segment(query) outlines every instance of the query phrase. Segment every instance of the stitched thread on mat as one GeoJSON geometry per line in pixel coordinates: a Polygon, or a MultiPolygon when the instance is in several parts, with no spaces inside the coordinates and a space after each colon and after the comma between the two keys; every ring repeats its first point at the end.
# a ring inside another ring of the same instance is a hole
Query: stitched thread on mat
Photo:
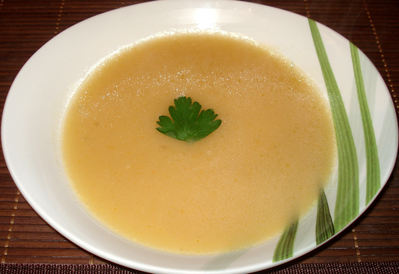
{"type": "Polygon", "coordinates": [[[54,34],[57,34],[59,32],[59,28],[62,17],[64,7],[65,3],[65,0],[61,0],[60,7],[59,7],[57,16],[56,25],[55,29],[54,34]]]}
{"type": "Polygon", "coordinates": [[[375,38],[378,50],[380,54],[381,60],[383,64],[389,88],[393,98],[395,107],[399,110],[399,101],[395,92],[395,91],[392,80],[391,81],[391,76],[382,48],[379,37],[376,30],[374,23],[372,19],[371,14],[365,1],[363,0],[363,5],[369,21],[372,32],[375,38]]]}
{"type": "Polygon", "coordinates": [[[8,231],[6,239],[4,246],[4,250],[1,259],[1,264],[6,263],[6,258],[8,254],[8,250],[10,242],[12,235],[13,228],[15,221],[15,213],[18,209],[18,205],[20,196],[20,193],[17,189],[16,195],[14,199],[13,210],[11,214],[8,231]]]}
{"type": "Polygon", "coordinates": [[[361,262],[361,256],[359,247],[358,243],[358,239],[356,234],[356,230],[354,229],[352,229],[354,244],[355,249],[356,253],[357,262],[361,262]]]}

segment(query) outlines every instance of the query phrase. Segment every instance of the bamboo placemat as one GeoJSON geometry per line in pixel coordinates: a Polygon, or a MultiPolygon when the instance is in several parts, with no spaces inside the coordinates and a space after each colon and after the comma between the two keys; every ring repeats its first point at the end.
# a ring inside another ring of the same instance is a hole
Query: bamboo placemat
{"type": "MultiPolygon", "coordinates": [[[[322,265],[310,263],[308,264],[297,264],[278,269],[272,269],[266,272],[276,274],[312,274],[316,273],[321,274],[337,274],[370,273],[377,274],[398,273],[399,262],[383,262],[381,263],[358,263],[354,264],[350,263],[343,263],[339,264],[335,263],[327,263],[322,265]]],[[[36,274],[59,273],[80,273],[84,274],[96,272],[96,273],[113,274],[130,274],[128,273],[138,274],[143,272],[128,269],[113,265],[105,264],[82,265],[76,264],[12,264],[0,264],[0,273],[6,272],[10,274],[25,273],[36,274]]]]}
{"type": "MultiPolygon", "coordinates": [[[[112,270],[119,269],[107,262],[81,249],[64,238],[42,220],[31,208],[17,189],[8,171],[1,152],[0,162],[0,272],[18,273],[22,272],[45,273],[98,271],[108,273],[120,273],[112,270]],[[82,263],[86,266],[75,266],[82,263]]],[[[310,273],[319,267],[345,273],[359,273],[363,272],[390,273],[397,271],[399,259],[399,182],[397,163],[393,174],[378,200],[365,214],[343,233],[330,243],[281,268],[296,273],[310,273]]],[[[313,1],[309,0],[297,1],[275,1],[251,1],[284,9],[313,18],[335,30],[353,42],[369,57],[379,70],[389,88],[397,111],[399,108],[398,96],[399,82],[399,4],[396,0],[372,1],[361,0],[347,1],[313,1]]],[[[2,109],[10,86],[18,71],[31,55],[56,34],[76,23],[89,17],[109,10],[144,1],[94,1],[62,0],[56,1],[0,0],[0,103],[2,109]]]]}

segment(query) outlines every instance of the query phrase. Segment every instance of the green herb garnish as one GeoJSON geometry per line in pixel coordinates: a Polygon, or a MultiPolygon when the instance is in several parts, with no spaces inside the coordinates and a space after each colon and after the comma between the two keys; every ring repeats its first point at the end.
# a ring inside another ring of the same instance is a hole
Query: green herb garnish
{"type": "Polygon", "coordinates": [[[164,134],[182,141],[193,142],[201,139],[207,136],[219,127],[221,123],[221,120],[214,120],[217,116],[212,109],[201,110],[201,105],[197,102],[192,103],[192,98],[182,96],[174,100],[175,106],[169,106],[169,113],[171,117],[166,116],[159,116],[159,121],[156,122],[160,127],[157,128],[158,131],[164,134]]]}

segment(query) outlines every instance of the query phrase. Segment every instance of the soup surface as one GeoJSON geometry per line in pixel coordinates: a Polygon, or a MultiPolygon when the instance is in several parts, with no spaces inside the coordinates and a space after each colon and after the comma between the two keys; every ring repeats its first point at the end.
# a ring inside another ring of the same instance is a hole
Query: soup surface
{"type": "Polygon", "coordinates": [[[174,252],[193,253],[223,252],[253,245],[279,233],[296,218],[307,211],[316,199],[320,189],[329,178],[335,159],[335,143],[333,125],[327,102],[302,73],[289,62],[248,40],[220,34],[200,33],[185,33],[153,38],[118,52],[106,60],[89,74],[78,89],[67,109],[62,136],[63,157],[67,172],[79,197],[93,214],[107,226],[121,235],[145,245],[174,252]],[[168,115],[168,108],[175,98],[183,95],[190,97],[201,104],[204,109],[212,108],[222,121],[221,126],[208,136],[194,143],[180,141],[158,132],[156,123],[160,115],[168,115]]]}

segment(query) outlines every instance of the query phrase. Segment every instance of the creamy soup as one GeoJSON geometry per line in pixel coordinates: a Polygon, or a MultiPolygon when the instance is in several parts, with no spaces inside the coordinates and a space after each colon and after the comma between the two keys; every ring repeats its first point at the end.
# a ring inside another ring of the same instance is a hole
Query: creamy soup
{"type": "Polygon", "coordinates": [[[333,124],[326,100],[304,75],[286,60],[251,41],[227,35],[204,33],[184,33],[152,38],[120,51],[108,58],[88,75],[76,92],[66,112],[62,138],[62,144],[65,167],[77,194],[90,211],[102,222],[118,234],[144,245],[173,252],[192,253],[224,252],[257,244],[277,234],[298,217],[306,213],[315,201],[321,188],[329,178],[335,158],[335,144],[333,124]],[[218,129],[205,138],[193,143],[177,140],[156,131],[159,115],[168,115],[168,108],[178,96],[187,96],[200,103],[204,109],[213,109],[222,123],[218,129]]]}

